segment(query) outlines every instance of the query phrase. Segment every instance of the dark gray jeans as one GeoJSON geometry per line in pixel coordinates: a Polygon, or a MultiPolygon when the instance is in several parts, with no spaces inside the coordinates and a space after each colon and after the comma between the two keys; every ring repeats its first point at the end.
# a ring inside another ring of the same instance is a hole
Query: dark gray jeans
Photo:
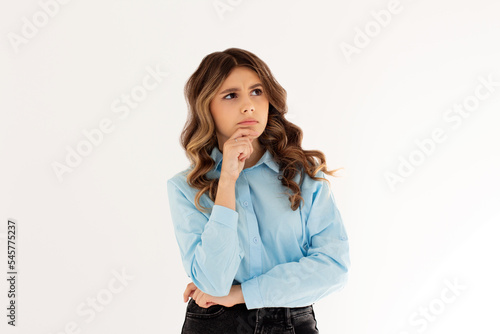
{"type": "Polygon", "coordinates": [[[290,308],[280,307],[278,308],[263,308],[248,310],[245,304],[238,304],[231,307],[227,307],[220,305],[213,305],[207,308],[203,308],[197,305],[195,301],[191,298],[188,303],[186,310],[185,318],[181,334],[259,334],[315,334],[319,333],[312,304],[306,307],[290,308]]]}

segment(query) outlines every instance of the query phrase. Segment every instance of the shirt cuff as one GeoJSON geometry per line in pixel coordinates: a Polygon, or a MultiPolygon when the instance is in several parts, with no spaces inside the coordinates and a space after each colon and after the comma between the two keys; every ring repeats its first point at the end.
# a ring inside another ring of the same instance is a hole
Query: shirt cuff
{"type": "Polygon", "coordinates": [[[263,307],[263,301],[260,292],[258,281],[258,277],[254,278],[241,283],[241,287],[243,295],[247,309],[254,309],[263,307]]]}
{"type": "Polygon", "coordinates": [[[224,206],[218,205],[213,205],[211,216],[210,215],[210,220],[212,220],[218,222],[235,230],[237,230],[237,224],[239,215],[237,211],[231,209],[224,206]]]}

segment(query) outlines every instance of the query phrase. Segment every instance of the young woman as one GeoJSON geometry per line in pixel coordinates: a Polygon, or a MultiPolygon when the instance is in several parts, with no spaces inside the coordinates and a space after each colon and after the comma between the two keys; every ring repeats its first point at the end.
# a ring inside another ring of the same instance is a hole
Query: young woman
{"type": "Polygon", "coordinates": [[[189,108],[188,118],[181,135],[181,142],[191,163],[190,167],[174,175],[167,183],[171,215],[184,269],[191,280],[184,293],[184,302],[188,301],[182,333],[319,333],[312,304],[345,285],[350,267],[348,237],[325,174],[333,175],[338,170],[328,171],[322,151],[301,149],[302,129],[286,120],[286,91],[277,81],[266,64],[253,53],[237,48],[229,49],[207,55],[186,83],[185,95],[189,108]]]}

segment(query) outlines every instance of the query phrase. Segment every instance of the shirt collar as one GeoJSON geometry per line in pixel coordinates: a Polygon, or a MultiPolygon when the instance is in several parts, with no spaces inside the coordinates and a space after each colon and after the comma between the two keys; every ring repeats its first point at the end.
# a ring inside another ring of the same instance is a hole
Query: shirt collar
{"type": "MultiPolygon", "coordinates": [[[[246,169],[248,170],[254,168],[264,163],[266,165],[277,173],[279,173],[279,166],[275,161],[269,150],[266,149],[264,154],[263,155],[255,165],[249,168],[246,169]]],[[[215,164],[213,170],[221,170],[221,164],[223,156],[222,151],[221,153],[217,146],[214,146],[210,155],[213,160],[214,160],[215,164]]]]}

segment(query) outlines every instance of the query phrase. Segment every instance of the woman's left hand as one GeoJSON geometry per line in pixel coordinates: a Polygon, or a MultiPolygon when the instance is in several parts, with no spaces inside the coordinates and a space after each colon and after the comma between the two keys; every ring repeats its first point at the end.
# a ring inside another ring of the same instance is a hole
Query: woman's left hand
{"type": "Polygon", "coordinates": [[[219,297],[215,297],[210,295],[203,292],[193,283],[189,283],[184,293],[184,302],[187,302],[189,297],[195,300],[199,307],[207,308],[213,305],[222,305],[227,307],[231,307],[235,305],[240,303],[244,303],[244,300],[241,288],[241,285],[233,285],[230,290],[229,294],[227,296],[219,297]]]}

